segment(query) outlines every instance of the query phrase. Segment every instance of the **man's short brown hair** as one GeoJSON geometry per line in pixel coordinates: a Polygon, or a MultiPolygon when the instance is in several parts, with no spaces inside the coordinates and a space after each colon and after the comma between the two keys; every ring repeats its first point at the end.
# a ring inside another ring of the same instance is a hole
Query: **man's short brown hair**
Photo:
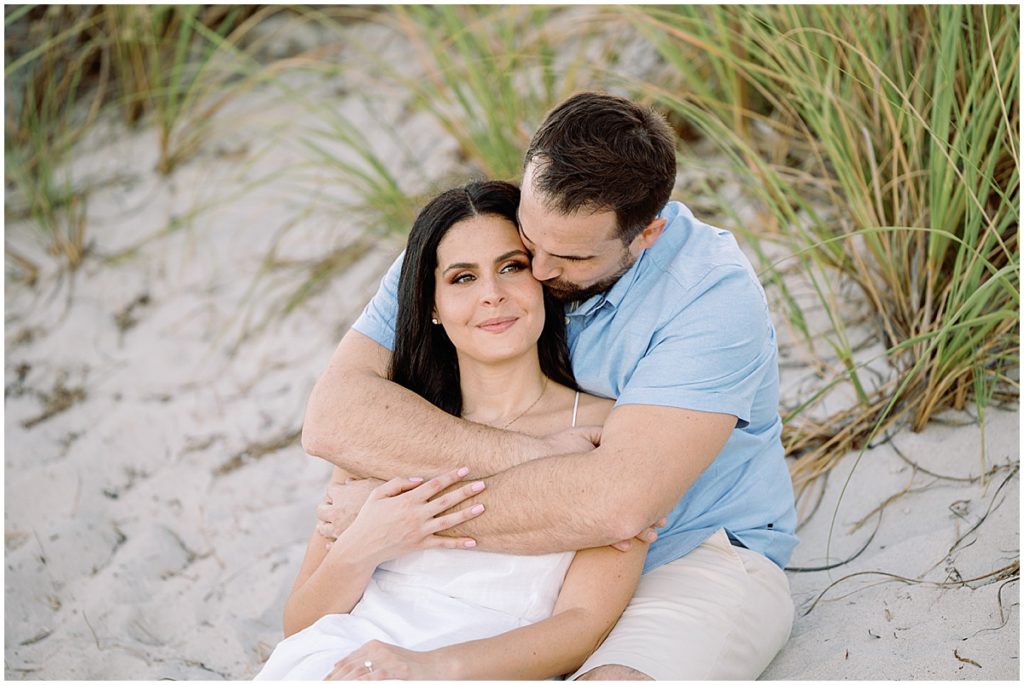
{"type": "Polygon", "coordinates": [[[569,215],[577,210],[594,211],[614,210],[617,218],[617,236],[627,245],[654,219],[669,199],[676,176],[675,136],[662,116],[627,99],[603,93],[585,92],[570,97],[550,111],[531,142],[524,159],[524,168],[535,163],[534,186],[542,195],[549,209],[569,215]]]}

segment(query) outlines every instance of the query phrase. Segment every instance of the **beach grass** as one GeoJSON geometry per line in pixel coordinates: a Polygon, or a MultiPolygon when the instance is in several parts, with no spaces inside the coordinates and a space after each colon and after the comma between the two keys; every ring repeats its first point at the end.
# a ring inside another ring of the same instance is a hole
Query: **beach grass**
{"type": "MultiPolygon", "coordinates": [[[[370,113],[390,99],[400,100],[407,111],[426,114],[443,134],[455,141],[455,168],[430,173],[386,115],[376,116],[377,128],[371,136],[336,105],[290,87],[284,78],[273,83],[312,114],[318,125],[304,130],[300,140],[308,160],[300,172],[329,178],[347,191],[316,200],[333,204],[340,222],[361,225],[368,234],[384,238],[405,236],[422,204],[439,190],[477,178],[518,179],[523,151],[535,126],[551,106],[592,82],[586,68],[587,54],[598,36],[589,26],[551,25],[561,12],[549,7],[399,6],[380,12],[365,8],[305,8],[300,16],[343,41],[346,54],[338,63],[303,66],[323,74],[372,73],[372,91],[356,96],[370,113]],[[393,63],[382,56],[381,42],[402,42],[416,64],[393,63]],[[556,63],[556,42],[571,39],[579,43],[556,63]],[[364,38],[344,30],[356,23],[377,29],[364,38]],[[390,152],[381,152],[381,138],[388,140],[390,152]]],[[[294,262],[269,259],[260,277],[269,277],[268,269],[286,269],[298,275],[299,281],[274,308],[280,314],[289,314],[349,266],[349,257],[362,249],[358,243],[332,251],[318,260],[294,262]]]]}
{"type": "MultiPolygon", "coordinates": [[[[145,5],[55,6],[22,5],[5,9],[5,83],[7,90],[5,117],[5,216],[9,219],[29,219],[44,247],[70,269],[77,268],[86,252],[88,181],[72,181],[68,168],[73,148],[104,112],[116,110],[127,127],[151,126],[156,132],[159,155],[156,170],[165,176],[197,152],[205,141],[212,118],[242,91],[264,79],[262,67],[250,55],[261,47],[247,36],[256,25],[282,9],[235,6],[149,6],[145,5]]],[[[39,265],[7,243],[6,264],[30,279],[39,271],[39,265]]]]}
{"type": "MultiPolygon", "coordinates": [[[[554,11],[551,7],[475,6],[396,6],[389,25],[412,45],[418,58],[421,75],[404,72],[399,65],[386,65],[386,76],[413,94],[414,106],[430,113],[448,134],[458,142],[461,155],[482,177],[511,180],[520,174],[523,152],[535,125],[564,89],[557,81],[552,65],[554,50],[549,35],[543,30],[554,11]]],[[[574,73],[570,66],[562,75],[574,73]]]]}
{"type": "MultiPolygon", "coordinates": [[[[5,220],[28,219],[38,229],[41,241],[49,253],[58,256],[73,269],[80,263],[85,249],[86,229],[84,218],[85,193],[73,185],[65,168],[72,146],[96,116],[108,92],[109,72],[102,63],[95,86],[85,83],[87,67],[95,57],[95,52],[88,48],[73,52],[74,37],[95,27],[96,19],[56,7],[43,11],[36,21],[36,34],[24,36],[21,46],[16,40],[8,51],[23,48],[19,58],[5,60],[5,76],[10,104],[5,107],[5,220]],[[75,111],[68,103],[84,104],[84,110],[75,111]],[[19,98],[11,90],[20,91],[19,98]],[[32,38],[41,38],[36,45],[32,38]]],[[[8,246],[8,259],[27,280],[33,281],[40,265],[8,246]]],[[[31,5],[5,10],[5,33],[20,21],[26,21],[31,5]]]]}
{"type": "MultiPolygon", "coordinates": [[[[70,266],[79,263],[85,250],[87,188],[73,187],[65,170],[72,148],[105,106],[116,107],[127,125],[151,124],[158,134],[160,174],[171,174],[207,142],[209,122],[249,87],[274,87],[305,106],[317,123],[300,137],[308,169],[318,169],[349,192],[336,201],[338,217],[365,226],[368,236],[403,235],[423,198],[451,179],[519,177],[523,149],[547,110],[574,91],[600,88],[629,95],[657,107],[681,133],[680,162],[686,164],[692,143],[711,145],[759,219],[731,211],[732,197],[679,198],[714,205],[755,258],[761,279],[779,303],[776,315],[809,352],[819,381],[815,390],[784,407],[785,445],[799,490],[822,475],[849,449],[862,449],[896,423],[920,430],[941,410],[974,404],[982,421],[986,404],[1019,397],[1019,8],[1008,6],[624,6],[585,10],[553,7],[400,6],[381,8],[134,7],[44,8],[25,6],[5,11],[5,28],[14,39],[4,77],[18,97],[7,113],[6,215],[32,218],[42,240],[70,266]],[[405,109],[429,117],[455,144],[455,160],[434,177],[421,164],[381,153],[379,138],[404,143],[394,127],[362,130],[339,109],[291,87],[286,76],[298,69],[341,75],[361,69],[376,80],[363,99],[399,97],[405,109]],[[262,55],[265,37],[254,29],[279,13],[341,34],[355,22],[364,22],[407,46],[411,64],[384,61],[371,40],[349,36],[346,59],[330,63],[321,49],[276,61],[262,55]],[[846,306],[852,290],[865,308],[855,322],[846,306]],[[869,327],[878,350],[867,352],[860,330],[869,327]],[[656,57],[640,71],[631,62],[638,53],[656,57]],[[795,273],[807,292],[793,291],[795,273]]],[[[357,241],[317,260],[282,260],[270,254],[261,273],[282,270],[299,275],[275,310],[281,317],[297,309],[349,265],[367,244],[357,241]]],[[[38,265],[7,245],[7,267],[30,277],[38,265]]]]}
{"type": "MultiPolygon", "coordinates": [[[[788,413],[786,442],[797,485],[817,477],[850,448],[861,448],[892,421],[904,420],[917,431],[945,407],[963,409],[970,398],[982,407],[993,395],[1016,396],[1019,355],[1019,9],[1008,7],[735,7],[625,8],[626,13],[677,70],[677,83],[637,84],[650,99],[707,133],[772,217],[771,226],[736,226],[747,242],[754,245],[766,235],[781,242],[812,283],[831,324],[823,337],[838,364],[838,374],[827,381],[850,384],[857,404],[827,417],[803,420],[806,412],[831,389],[830,384],[788,413]],[[869,382],[838,311],[838,282],[853,282],[870,307],[893,374],[879,384],[869,382]]],[[[802,310],[787,296],[789,322],[810,337],[802,310]]],[[[766,257],[760,265],[763,280],[777,284],[778,265],[766,257]]]]}

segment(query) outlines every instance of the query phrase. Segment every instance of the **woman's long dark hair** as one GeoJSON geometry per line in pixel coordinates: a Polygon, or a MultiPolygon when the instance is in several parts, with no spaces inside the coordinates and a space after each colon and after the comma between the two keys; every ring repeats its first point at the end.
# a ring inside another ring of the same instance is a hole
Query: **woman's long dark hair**
{"type": "MultiPolygon", "coordinates": [[[[460,221],[482,215],[493,215],[504,218],[516,226],[520,191],[512,184],[499,181],[484,181],[449,190],[432,199],[419,214],[411,230],[400,275],[394,349],[389,370],[389,379],[415,392],[443,410],[456,416],[461,416],[462,402],[459,369],[456,350],[442,327],[431,322],[435,299],[435,274],[438,245],[451,227],[460,221]]],[[[538,353],[541,370],[550,379],[574,389],[576,382],[570,366],[562,307],[544,290],[545,323],[538,342],[538,353]]]]}

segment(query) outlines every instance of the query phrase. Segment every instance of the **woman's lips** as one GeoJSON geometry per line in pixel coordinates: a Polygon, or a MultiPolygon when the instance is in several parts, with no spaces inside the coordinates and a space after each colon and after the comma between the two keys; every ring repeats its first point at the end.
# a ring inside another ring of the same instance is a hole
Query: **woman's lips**
{"type": "Polygon", "coordinates": [[[502,333],[516,323],[518,317],[500,317],[486,320],[478,324],[478,328],[491,333],[502,333]]]}

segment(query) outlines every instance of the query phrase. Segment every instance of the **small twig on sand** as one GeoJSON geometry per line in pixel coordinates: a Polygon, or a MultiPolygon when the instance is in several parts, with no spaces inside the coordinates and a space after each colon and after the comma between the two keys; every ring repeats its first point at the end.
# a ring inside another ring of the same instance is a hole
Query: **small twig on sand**
{"type": "MultiPolygon", "coordinates": [[[[1000,614],[1001,623],[997,626],[979,629],[969,636],[960,639],[965,641],[982,633],[993,631],[1000,630],[1008,624],[1010,617],[1010,613],[1004,610],[1002,595],[1003,590],[1012,583],[1016,583],[1020,581],[1019,574],[1001,584],[997,593],[997,601],[1000,614]]],[[[1018,606],[1019,602],[1010,606],[1018,606]]]]}
{"type": "Polygon", "coordinates": [[[296,429],[288,430],[281,434],[264,442],[251,444],[231,457],[214,471],[214,475],[219,476],[225,475],[241,467],[246,463],[259,459],[266,455],[291,446],[298,441],[301,434],[301,427],[296,429]]]}
{"type": "Polygon", "coordinates": [[[19,646],[28,646],[39,642],[45,639],[51,635],[53,631],[52,629],[46,629],[36,635],[25,640],[19,643],[19,646]]]}
{"type": "Polygon", "coordinates": [[[954,656],[958,661],[975,666],[979,668],[983,667],[977,662],[973,660],[959,655],[958,650],[954,649],[954,656]]]}
{"type": "Polygon", "coordinates": [[[798,573],[803,573],[825,571],[833,569],[847,564],[853,561],[861,555],[870,545],[879,530],[882,517],[882,509],[877,509],[878,519],[875,529],[860,549],[854,554],[847,559],[832,564],[816,567],[786,567],[784,571],[798,573]]]}
{"type": "Polygon", "coordinates": [[[83,619],[88,627],[94,639],[97,649],[103,652],[105,648],[101,646],[101,645],[96,632],[89,621],[87,616],[84,610],[82,613],[83,619]]]}
{"type": "Polygon", "coordinates": [[[29,673],[33,673],[41,670],[40,667],[7,667],[7,670],[14,672],[25,674],[29,673]]]}
{"type": "Polygon", "coordinates": [[[936,563],[925,572],[926,574],[938,566],[951,556],[958,548],[967,536],[968,536],[980,527],[985,521],[995,508],[1002,504],[1005,499],[999,499],[999,494],[1008,483],[1016,476],[1019,471],[1019,463],[1014,465],[1010,473],[1002,482],[996,490],[991,499],[988,507],[986,511],[972,527],[958,537],[942,559],[936,563]]]}
{"type": "Polygon", "coordinates": [[[867,521],[872,516],[877,513],[880,515],[888,505],[894,502],[909,493],[927,490],[931,485],[920,487],[922,488],[910,488],[913,481],[913,475],[912,473],[910,482],[899,492],[890,496],[860,519],[853,523],[850,532],[854,533],[860,529],[867,521]]]}
{"type": "Polygon", "coordinates": [[[197,661],[189,659],[184,659],[183,663],[187,666],[200,669],[219,676],[224,680],[232,680],[231,676],[211,668],[201,661],[197,661]]]}
{"type": "Polygon", "coordinates": [[[58,378],[50,393],[40,395],[44,405],[43,412],[37,416],[22,422],[22,428],[29,429],[67,410],[77,403],[86,400],[86,393],[83,387],[68,388],[64,384],[64,378],[58,378]]]}
{"type": "Polygon", "coordinates": [[[97,649],[101,651],[106,651],[111,648],[119,649],[138,658],[146,663],[147,666],[151,666],[154,660],[145,652],[132,646],[118,643],[112,643],[107,647],[102,646],[95,630],[89,621],[85,612],[83,610],[82,616],[94,639],[97,649]]]}
{"type": "Polygon", "coordinates": [[[797,527],[798,533],[801,528],[809,522],[818,511],[824,499],[827,488],[830,472],[826,471],[817,481],[819,489],[817,498],[815,502],[808,513],[800,516],[800,522],[797,527]]]}
{"type": "Polygon", "coordinates": [[[990,476],[1009,467],[1005,464],[994,466],[988,471],[979,476],[971,477],[965,477],[947,476],[930,471],[912,460],[908,457],[899,449],[894,440],[890,439],[889,443],[898,457],[918,471],[924,474],[943,480],[969,483],[973,483],[990,476]]]}
{"type": "Polygon", "coordinates": [[[942,582],[928,581],[901,576],[897,574],[881,571],[864,571],[853,573],[838,579],[825,588],[815,599],[810,606],[801,616],[806,616],[812,611],[828,591],[840,583],[858,576],[877,575],[912,585],[925,585],[937,588],[952,588],[965,587],[972,583],[980,581],[988,581],[975,587],[980,587],[987,584],[1015,576],[1019,578],[1020,566],[1019,558],[1006,566],[973,578],[942,582]]]}

